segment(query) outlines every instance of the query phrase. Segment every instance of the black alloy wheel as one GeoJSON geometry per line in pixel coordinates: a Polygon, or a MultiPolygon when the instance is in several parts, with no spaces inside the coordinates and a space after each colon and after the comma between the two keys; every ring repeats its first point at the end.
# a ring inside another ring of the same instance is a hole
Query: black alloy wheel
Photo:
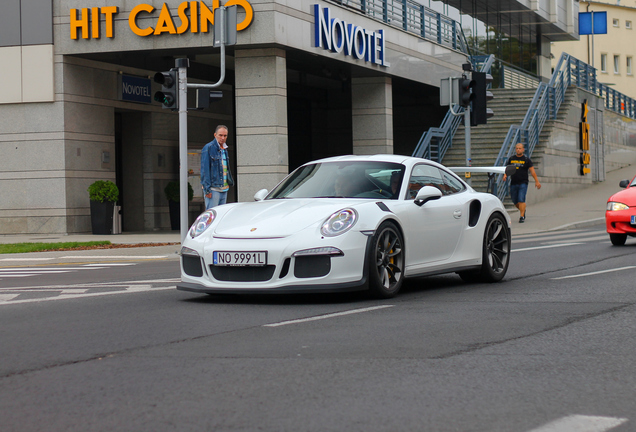
{"type": "Polygon", "coordinates": [[[372,247],[368,258],[369,262],[369,276],[370,292],[374,297],[381,298],[390,298],[396,295],[400,291],[404,276],[403,272],[405,262],[402,236],[398,228],[392,222],[384,222],[378,229],[372,239],[372,247]]]}
{"type": "Polygon", "coordinates": [[[503,279],[508,269],[511,246],[511,235],[505,219],[500,213],[495,213],[488,220],[484,234],[482,250],[482,265],[480,270],[461,272],[459,274],[462,279],[469,282],[497,282],[503,279]]]}

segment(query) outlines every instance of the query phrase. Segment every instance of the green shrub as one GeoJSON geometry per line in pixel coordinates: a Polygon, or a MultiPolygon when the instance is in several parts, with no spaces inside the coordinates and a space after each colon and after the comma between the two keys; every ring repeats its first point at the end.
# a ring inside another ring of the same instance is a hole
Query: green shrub
{"type": "Polygon", "coordinates": [[[114,183],[110,181],[105,181],[99,180],[91,184],[88,189],[90,201],[105,202],[117,202],[119,195],[119,191],[117,187],[114,183]]]}
{"type": "MultiPolygon", "coordinates": [[[[170,181],[164,190],[166,196],[169,201],[179,202],[180,198],[179,181],[170,181]]],[[[194,193],[192,187],[190,183],[188,183],[188,201],[192,201],[194,193]]]]}

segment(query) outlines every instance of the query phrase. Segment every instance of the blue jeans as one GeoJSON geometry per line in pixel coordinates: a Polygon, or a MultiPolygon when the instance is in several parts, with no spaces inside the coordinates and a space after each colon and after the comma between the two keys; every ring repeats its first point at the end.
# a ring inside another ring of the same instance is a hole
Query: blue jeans
{"type": "Polygon", "coordinates": [[[227,201],[227,195],[228,191],[221,192],[213,191],[212,190],[212,194],[211,198],[209,198],[205,197],[205,204],[206,210],[219,205],[225,204],[227,201]]]}
{"type": "Polygon", "coordinates": [[[520,184],[510,184],[510,196],[513,204],[521,203],[525,203],[528,186],[528,183],[524,183],[520,184]]]}

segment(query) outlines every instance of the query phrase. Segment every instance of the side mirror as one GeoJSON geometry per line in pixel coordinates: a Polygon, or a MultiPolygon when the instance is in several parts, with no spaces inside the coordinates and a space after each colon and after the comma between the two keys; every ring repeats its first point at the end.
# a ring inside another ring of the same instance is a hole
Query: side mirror
{"type": "Polygon", "coordinates": [[[623,188],[627,188],[628,187],[630,183],[629,179],[623,179],[625,180],[621,180],[619,184],[619,187],[623,188]]]}
{"type": "Polygon", "coordinates": [[[429,201],[438,199],[442,197],[442,192],[438,188],[431,186],[424,186],[420,188],[415,198],[414,203],[420,207],[424,204],[429,201]]]}
{"type": "Polygon", "coordinates": [[[507,165],[505,169],[505,175],[509,177],[515,173],[516,169],[517,168],[513,165],[507,165]]]}
{"type": "Polygon", "coordinates": [[[268,192],[268,190],[266,189],[261,189],[255,193],[254,198],[255,201],[263,201],[266,196],[267,196],[268,192]]]}

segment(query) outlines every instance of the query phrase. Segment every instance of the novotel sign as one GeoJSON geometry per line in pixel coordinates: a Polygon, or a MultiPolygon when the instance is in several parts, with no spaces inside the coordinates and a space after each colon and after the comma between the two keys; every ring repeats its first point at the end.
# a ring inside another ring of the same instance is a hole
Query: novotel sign
{"type": "MultiPolygon", "coordinates": [[[[210,25],[214,26],[214,10],[220,7],[220,0],[212,0],[211,6],[207,6],[203,1],[185,1],[178,5],[176,17],[165,2],[159,9],[149,4],[139,4],[133,7],[128,15],[128,24],[131,31],[135,34],[143,37],[167,33],[171,34],[196,33],[207,33],[210,25]],[[140,24],[139,19],[151,18],[153,24],[140,24]]],[[[114,38],[114,18],[119,12],[119,8],[115,6],[98,7],[75,9],[70,9],[70,39],[78,39],[78,35],[83,39],[99,39],[101,35],[101,23],[104,22],[105,36],[109,38],[114,38]]],[[[244,9],[245,15],[243,21],[237,23],[237,32],[246,29],[253,21],[254,12],[250,3],[246,0],[229,0],[223,5],[227,7],[236,5],[244,9]]]]}
{"type": "Polygon", "coordinates": [[[328,7],[322,7],[318,4],[314,4],[315,31],[315,46],[339,53],[343,52],[347,56],[351,56],[357,59],[363,59],[368,62],[386,67],[390,66],[386,59],[386,42],[384,30],[371,31],[347,22],[337,18],[332,18],[331,12],[328,7]]]}

